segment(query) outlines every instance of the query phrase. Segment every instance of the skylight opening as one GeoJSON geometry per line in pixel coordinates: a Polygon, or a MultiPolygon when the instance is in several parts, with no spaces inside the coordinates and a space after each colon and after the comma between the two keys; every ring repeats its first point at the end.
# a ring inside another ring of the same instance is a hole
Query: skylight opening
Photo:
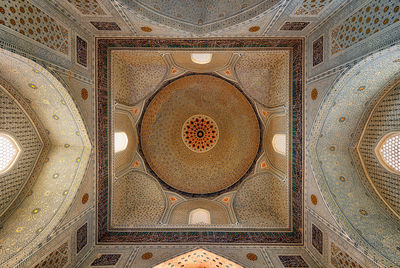
{"type": "Polygon", "coordinates": [[[211,62],[212,58],[212,54],[210,53],[192,53],[191,55],[191,59],[194,63],[199,64],[207,64],[211,62]]]}
{"type": "Polygon", "coordinates": [[[211,220],[210,213],[208,210],[199,208],[198,209],[192,210],[189,215],[189,224],[206,225],[207,225],[211,224],[211,220]]]}
{"type": "Polygon", "coordinates": [[[125,132],[116,132],[114,136],[114,147],[115,153],[117,153],[123,151],[127,148],[128,142],[128,138],[125,132]]]}
{"type": "Polygon", "coordinates": [[[273,137],[272,141],[273,149],[278,153],[284,155],[286,155],[286,134],[275,134],[273,137]]]}
{"type": "Polygon", "coordinates": [[[383,138],[382,139],[378,145],[376,152],[379,159],[385,168],[392,172],[399,173],[400,173],[400,133],[392,133],[388,135],[387,135],[383,138]]]}
{"type": "Polygon", "coordinates": [[[11,169],[14,165],[15,164],[21,150],[15,140],[10,136],[6,134],[2,133],[0,133],[0,175],[5,173],[11,169]]]}

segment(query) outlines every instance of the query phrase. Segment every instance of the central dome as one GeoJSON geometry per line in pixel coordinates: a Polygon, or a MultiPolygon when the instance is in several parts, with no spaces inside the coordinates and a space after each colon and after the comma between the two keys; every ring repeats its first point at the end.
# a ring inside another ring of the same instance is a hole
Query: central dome
{"type": "Polygon", "coordinates": [[[217,192],[223,190],[237,182],[247,171],[251,166],[257,154],[260,143],[260,129],[256,114],[248,100],[236,87],[222,79],[209,75],[190,75],[176,80],[164,87],[154,96],[144,112],[140,130],[141,146],[145,158],[151,168],[161,180],[170,186],[180,191],[195,194],[205,194],[217,192]]]}

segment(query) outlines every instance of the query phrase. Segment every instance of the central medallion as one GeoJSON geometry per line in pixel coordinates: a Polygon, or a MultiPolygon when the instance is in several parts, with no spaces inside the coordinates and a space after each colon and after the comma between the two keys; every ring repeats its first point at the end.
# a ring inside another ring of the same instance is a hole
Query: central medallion
{"type": "Polygon", "coordinates": [[[202,75],[194,74],[179,78],[169,83],[158,91],[151,99],[144,111],[140,127],[140,145],[145,161],[158,178],[174,189],[191,194],[206,194],[218,192],[226,189],[240,180],[254,163],[260,144],[260,129],[257,116],[251,104],[241,91],[232,84],[220,78],[210,75],[202,75]]]}
{"type": "Polygon", "coordinates": [[[187,119],[182,128],[182,139],[186,146],[192,151],[198,153],[206,152],[210,150],[217,144],[219,136],[218,126],[214,120],[208,116],[199,114],[200,115],[194,115],[187,119]]]}

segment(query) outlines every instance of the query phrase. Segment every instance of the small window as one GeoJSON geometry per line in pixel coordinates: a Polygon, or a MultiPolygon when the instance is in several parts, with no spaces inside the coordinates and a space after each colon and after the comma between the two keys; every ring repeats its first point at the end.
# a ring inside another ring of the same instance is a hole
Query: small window
{"type": "Polygon", "coordinates": [[[121,152],[122,151],[126,149],[128,144],[128,138],[125,132],[116,132],[114,138],[114,145],[115,153],[121,152]]]}
{"type": "Polygon", "coordinates": [[[209,211],[204,209],[198,208],[199,209],[192,210],[189,215],[189,224],[206,225],[212,224],[211,223],[210,213],[209,211]]]}
{"type": "Polygon", "coordinates": [[[286,135],[284,134],[275,134],[273,137],[272,141],[273,149],[278,153],[284,155],[286,155],[286,135]]]}
{"type": "Polygon", "coordinates": [[[376,155],[383,166],[390,171],[395,173],[400,174],[400,133],[398,132],[396,133],[392,133],[388,134],[382,138],[375,150],[376,155]]]}
{"type": "Polygon", "coordinates": [[[21,150],[20,148],[14,139],[10,136],[4,133],[0,133],[0,174],[3,174],[10,170],[14,164],[15,164],[21,150]]]}
{"type": "Polygon", "coordinates": [[[211,62],[212,58],[212,54],[210,53],[192,53],[191,55],[191,59],[194,63],[199,64],[206,64],[211,62]]]}

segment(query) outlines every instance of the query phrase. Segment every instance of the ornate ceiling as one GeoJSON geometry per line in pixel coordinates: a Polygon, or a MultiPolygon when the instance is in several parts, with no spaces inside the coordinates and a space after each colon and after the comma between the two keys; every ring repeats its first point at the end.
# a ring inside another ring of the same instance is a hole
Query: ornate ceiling
{"type": "MultiPolygon", "coordinates": [[[[212,53],[211,63],[197,64],[190,60],[192,52],[185,50],[167,50],[156,40],[153,45],[162,46],[156,51],[144,50],[139,40],[124,39],[120,42],[112,39],[103,39],[98,41],[100,52],[112,46],[109,56],[111,78],[103,84],[101,71],[98,75],[99,85],[105,86],[100,92],[110,92],[115,101],[99,96],[99,120],[98,131],[105,133],[109,121],[114,132],[125,131],[132,140],[128,140],[128,148],[137,148],[137,152],[124,153],[126,161],[121,166],[120,153],[113,153],[112,142],[108,148],[108,158],[114,163],[112,172],[99,169],[98,206],[99,241],[105,243],[121,239],[132,242],[182,241],[186,230],[198,230],[206,228],[215,233],[213,237],[190,236],[188,241],[209,242],[220,242],[226,234],[220,231],[233,229],[239,231],[259,230],[257,234],[235,243],[258,243],[262,240],[274,243],[302,243],[302,201],[298,192],[302,190],[302,173],[289,167],[288,160],[301,166],[302,152],[301,94],[291,95],[290,86],[292,78],[297,82],[294,91],[301,90],[302,56],[302,40],[265,40],[266,48],[260,48],[256,51],[247,50],[217,51],[196,50],[196,53],[212,53]],[[262,140],[270,140],[277,132],[296,141],[291,145],[286,139],[287,151],[280,154],[266,145],[262,140]],[[211,225],[190,225],[187,220],[190,212],[196,209],[207,209],[211,215],[211,225]],[[163,233],[150,237],[140,230],[178,230],[173,236],[163,233]],[[109,118],[103,112],[103,100],[116,104],[109,118]],[[291,68],[296,69],[298,75],[291,78],[289,74],[291,68]],[[267,95],[256,94],[267,86],[267,95]],[[131,130],[132,125],[136,129],[138,140],[131,130]],[[287,187],[291,183],[299,186],[293,189],[287,187]],[[282,45],[281,49],[269,49],[271,45],[275,47],[282,45]],[[289,133],[291,126],[299,130],[289,133]],[[253,84],[248,84],[248,77],[252,77],[253,84]],[[121,121],[122,113],[129,120],[121,121]],[[104,174],[113,174],[107,181],[104,174]],[[295,52],[296,61],[290,60],[295,52]],[[192,73],[195,69],[202,74],[192,73]]],[[[108,146],[100,146],[98,150],[99,162],[106,161],[107,154],[102,153],[108,146]]],[[[231,233],[226,239],[235,241],[236,233],[231,233]]],[[[234,47],[238,45],[236,40],[225,40],[234,47]]],[[[103,139],[114,139],[100,136],[98,143],[103,145],[103,139]]],[[[102,65],[104,57],[98,57],[98,64],[102,65]]],[[[184,41],[175,40],[177,46],[183,45],[184,41]]],[[[250,39],[246,44],[250,49],[253,43],[250,39]]]]}
{"type": "MultiPolygon", "coordinates": [[[[368,119],[357,147],[357,151],[361,160],[366,176],[368,180],[379,196],[392,211],[400,218],[400,188],[397,186],[400,185],[400,176],[389,169],[379,161],[379,150],[376,150],[382,139],[389,134],[398,132],[400,129],[400,124],[398,108],[400,106],[399,93],[400,89],[399,80],[394,83],[390,83],[383,91],[384,95],[375,106],[368,119]]],[[[395,146],[395,150],[399,146],[395,146]]]]}
{"type": "Polygon", "coordinates": [[[235,1],[225,0],[219,1],[205,0],[195,1],[197,0],[186,1],[182,0],[162,1],[136,0],[138,1],[118,0],[126,9],[134,11],[139,16],[143,16],[158,23],[175,28],[179,30],[188,31],[196,33],[204,33],[221,29],[250,19],[261,14],[277,5],[282,0],[233,0],[235,1]]]}
{"type": "MultiPolygon", "coordinates": [[[[53,230],[69,208],[79,186],[87,166],[91,145],[87,136],[86,130],[79,113],[71,97],[61,83],[45,69],[37,63],[11,52],[0,49],[1,56],[4,60],[0,62],[0,69],[4,88],[10,90],[15,89],[18,93],[12,98],[8,96],[9,109],[29,102],[29,106],[24,112],[20,107],[8,115],[14,114],[15,123],[21,123],[5,129],[10,133],[14,133],[15,137],[22,147],[22,153],[33,158],[37,162],[35,178],[27,178],[32,181],[19,183],[20,195],[18,200],[16,193],[13,197],[17,199],[11,210],[6,211],[7,220],[3,223],[0,232],[1,241],[3,246],[0,255],[1,262],[12,261],[12,257],[17,253],[26,257],[32,249],[36,248],[53,230]],[[36,131],[40,132],[42,128],[47,129],[42,136],[45,146],[41,149],[49,152],[39,159],[37,155],[40,151],[42,144],[36,131]],[[25,135],[30,132],[32,136],[25,135]]],[[[2,183],[8,178],[7,174],[1,176],[2,183]]],[[[16,163],[15,169],[23,167],[22,163],[16,163]]],[[[32,169],[32,165],[26,165],[27,170],[32,169]]],[[[3,99],[7,93],[2,92],[3,99]]],[[[5,126],[12,123],[11,119],[5,126]]],[[[15,171],[11,169],[9,175],[15,171]]]]}
{"type": "Polygon", "coordinates": [[[327,203],[332,212],[351,239],[355,240],[358,245],[394,261],[398,259],[398,249],[394,246],[400,238],[398,230],[399,224],[394,213],[398,207],[395,207],[398,175],[388,173],[376,162],[377,158],[373,149],[377,144],[377,140],[388,131],[397,129],[397,120],[392,121],[388,118],[376,121],[377,117],[385,114],[385,109],[389,108],[395,117],[398,112],[394,106],[388,106],[397,88],[392,85],[398,78],[400,67],[398,60],[400,56],[400,50],[397,45],[379,52],[360,62],[350,69],[337,80],[322,103],[313,126],[308,142],[312,167],[327,203]],[[388,90],[392,90],[379,102],[380,98],[388,90]],[[357,142],[359,152],[357,154],[357,142]],[[375,111],[371,112],[376,105],[375,111]]]}
{"type": "Polygon", "coordinates": [[[221,263],[245,267],[336,266],[348,263],[354,267],[393,267],[400,265],[399,174],[385,164],[378,152],[383,140],[399,130],[399,5],[396,1],[362,0],[186,1],[128,0],[15,0],[0,3],[0,43],[2,60],[0,64],[0,130],[13,136],[21,149],[15,165],[0,178],[0,264],[5,267],[44,266],[52,262],[73,266],[148,267],[183,258],[190,264],[196,256],[222,259],[221,263]],[[125,132],[127,140],[125,150],[114,153],[118,145],[112,134],[125,132]],[[199,53],[212,55],[211,62],[203,63],[192,59],[199,53]]]}
{"type": "Polygon", "coordinates": [[[5,80],[0,78],[1,89],[0,93],[0,97],[2,105],[1,116],[1,133],[8,135],[16,142],[21,151],[16,160],[16,163],[5,173],[1,175],[0,216],[0,222],[4,222],[29,193],[44,162],[49,149],[49,141],[44,129],[36,114],[32,110],[24,98],[5,80]]]}
{"type": "Polygon", "coordinates": [[[172,187],[180,191],[195,194],[207,194],[221,191],[233,185],[245,174],[254,161],[260,146],[260,129],[256,114],[246,97],[233,85],[223,79],[208,75],[192,75],[183,77],[173,81],[158,92],[151,100],[145,111],[140,127],[141,147],[145,158],[151,168],[159,178],[172,187]]]}

